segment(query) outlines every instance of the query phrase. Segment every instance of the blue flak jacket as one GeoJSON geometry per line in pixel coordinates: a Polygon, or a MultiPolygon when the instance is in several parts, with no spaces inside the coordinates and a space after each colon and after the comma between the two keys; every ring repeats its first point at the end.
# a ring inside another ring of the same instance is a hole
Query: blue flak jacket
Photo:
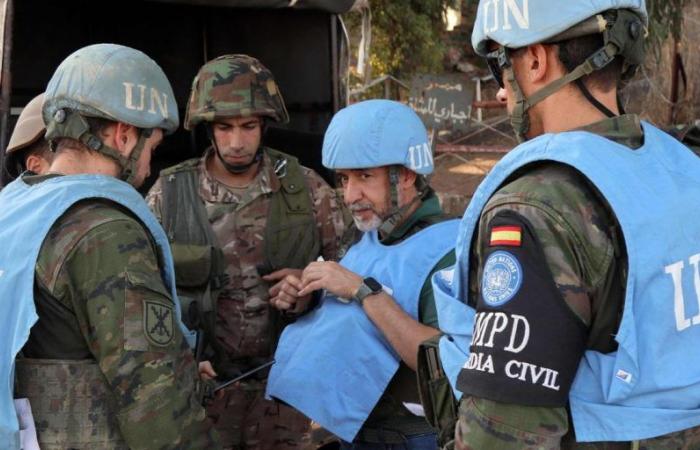
{"type": "Polygon", "coordinates": [[[166,235],[139,193],[130,185],[111,177],[99,175],[72,175],[52,178],[32,186],[25,183],[20,177],[0,192],[0,285],[0,317],[2,321],[0,332],[0,448],[19,449],[19,426],[13,403],[13,387],[15,358],[28,339],[31,328],[38,318],[33,299],[35,267],[41,246],[52,225],[75,203],[85,199],[96,198],[110,200],[130,210],[148,229],[160,250],[164,263],[162,276],[174,299],[178,321],[188,343],[193,343],[193,334],[182,324],[180,308],[175,289],[173,261],[166,235]]]}
{"type": "MultiPolygon", "coordinates": [[[[324,295],[319,307],[286,328],[281,336],[275,356],[276,362],[270,373],[266,396],[284,401],[345,441],[352,441],[382,395],[399,367],[400,358],[357,302],[343,303],[331,295],[324,295]]],[[[451,220],[432,225],[394,245],[384,245],[379,242],[376,231],[365,233],[360,241],[351,248],[339,264],[364,277],[374,277],[413,319],[418,320],[419,299],[422,286],[437,263],[454,248],[459,220],[451,220]]]]}
{"type": "Polygon", "coordinates": [[[446,270],[433,277],[440,326],[454,335],[440,340],[443,362],[454,385],[460,367],[466,362],[472,330],[474,311],[463,302],[468,294],[470,244],[482,210],[491,196],[514,171],[535,161],[554,161],[572,166],[586,176],[608,201],[621,227],[628,257],[628,275],[623,315],[617,336],[618,351],[608,354],[587,350],[581,360],[569,397],[576,438],[581,442],[638,440],[659,436],[700,425],[700,159],[674,139],[647,123],[643,123],[645,143],[641,148],[634,150],[588,132],[570,132],[541,136],[518,147],[497,164],[476,192],[462,220],[456,250],[457,262],[454,272],[446,270]]]}

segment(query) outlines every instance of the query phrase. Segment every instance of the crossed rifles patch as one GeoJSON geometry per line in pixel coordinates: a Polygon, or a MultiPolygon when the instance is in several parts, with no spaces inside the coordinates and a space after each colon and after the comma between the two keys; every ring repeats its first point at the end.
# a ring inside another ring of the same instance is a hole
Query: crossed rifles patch
{"type": "Polygon", "coordinates": [[[166,346],[172,342],[174,335],[174,310],[172,306],[150,301],[145,301],[144,327],[145,334],[148,340],[155,345],[160,346],[166,346]]]}

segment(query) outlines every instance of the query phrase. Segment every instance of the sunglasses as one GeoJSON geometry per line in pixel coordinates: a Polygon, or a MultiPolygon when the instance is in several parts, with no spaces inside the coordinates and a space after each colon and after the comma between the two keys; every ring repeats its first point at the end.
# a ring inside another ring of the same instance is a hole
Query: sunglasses
{"type": "Polygon", "coordinates": [[[511,62],[508,53],[507,48],[502,47],[485,55],[486,62],[491,74],[502,90],[505,86],[503,76],[504,70],[511,67],[511,62]]]}

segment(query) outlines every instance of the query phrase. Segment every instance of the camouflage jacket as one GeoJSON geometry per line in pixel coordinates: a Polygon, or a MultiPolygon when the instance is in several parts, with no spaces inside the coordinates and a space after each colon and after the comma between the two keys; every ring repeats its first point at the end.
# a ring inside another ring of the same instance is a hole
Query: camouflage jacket
{"type": "MultiPolygon", "coordinates": [[[[624,300],[627,262],[621,233],[613,213],[588,180],[574,169],[556,163],[546,163],[532,167],[508,181],[490,199],[481,215],[477,237],[471,254],[470,299],[476,299],[479,294],[481,276],[489,243],[489,223],[499,214],[515,213],[529,222],[542,247],[545,260],[561,298],[588,330],[587,348],[606,353],[616,350],[614,335],[618,327],[624,300]]],[[[455,443],[457,449],[497,448],[502,449],[605,449],[630,448],[630,443],[606,443],[578,444],[570,427],[566,408],[524,406],[494,402],[486,399],[465,396],[461,401],[455,443]]],[[[583,130],[595,133],[632,148],[639,148],[644,140],[638,116],[624,115],[587,126],[583,130]]],[[[698,435],[691,441],[700,447],[700,430],[688,430],[671,435],[641,442],[640,448],[659,450],[681,447],[680,443],[689,443],[692,434],[698,435]]]]}
{"type": "MultiPolygon", "coordinates": [[[[232,361],[248,358],[268,358],[273,354],[276,344],[275,329],[279,314],[269,305],[269,284],[262,279],[257,267],[264,262],[263,240],[271,195],[282,187],[275,174],[268,155],[264,155],[257,175],[250,185],[241,189],[230,188],[214,179],[206,169],[206,159],[214,154],[209,150],[200,160],[199,194],[203,201],[214,232],[224,254],[228,280],[217,300],[216,339],[232,361]]],[[[322,244],[321,255],[327,260],[336,260],[340,237],[343,231],[343,217],[335,193],[322,178],[310,169],[303,167],[306,183],[311,195],[314,213],[322,244]]],[[[145,198],[157,217],[161,219],[162,179],[158,179],[145,198]]]]}
{"type": "Polygon", "coordinates": [[[666,131],[681,142],[687,146],[696,154],[700,156],[700,121],[695,121],[694,123],[690,124],[670,126],[666,131]]]}
{"type": "Polygon", "coordinates": [[[172,300],[161,277],[157,249],[143,225],[128,212],[113,204],[99,200],[89,200],[77,203],[53,225],[42,246],[36,266],[35,281],[35,301],[39,317],[22,352],[23,356],[33,358],[73,360],[95,359],[114,398],[119,429],[125,442],[133,449],[186,449],[219,448],[218,438],[208,422],[195,394],[196,367],[192,354],[178,326],[167,327],[171,338],[167,343],[153,334],[159,331],[147,327],[145,303],[172,305],[172,300]]]}

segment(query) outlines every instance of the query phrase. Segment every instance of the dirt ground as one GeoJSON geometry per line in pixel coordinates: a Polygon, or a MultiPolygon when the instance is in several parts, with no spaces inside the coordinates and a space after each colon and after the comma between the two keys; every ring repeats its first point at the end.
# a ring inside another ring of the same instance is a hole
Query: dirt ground
{"type": "Polygon", "coordinates": [[[437,192],[444,210],[450,215],[461,216],[478,185],[489,171],[504,154],[503,152],[480,152],[478,153],[457,153],[443,154],[436,157],[435,164],[435,171],[431,179],[431,185],[437,192]]]}

